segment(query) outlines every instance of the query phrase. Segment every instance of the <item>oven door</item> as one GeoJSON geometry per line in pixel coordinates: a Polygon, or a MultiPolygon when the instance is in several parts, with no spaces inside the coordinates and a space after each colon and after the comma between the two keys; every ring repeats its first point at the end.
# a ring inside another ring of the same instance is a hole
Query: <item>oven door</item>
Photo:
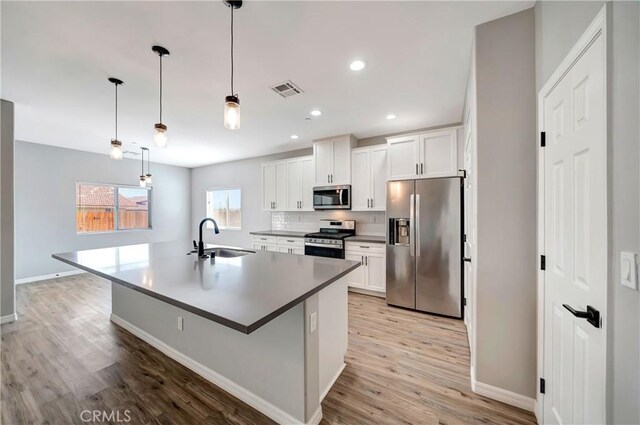
{"type": "Polygon", "coordinates": [[[336,186],[331,186],[315,187],[313,195],[313,205],[315,210],[328,210],[351,209],[351,185],[338,185],[336,186]]]}
{"type": "Polygon", "coordinates": [[[305,244],[305,255],[334,258],[344,259],[345,253],[344,249],[340,247],[331,247],[321,246],[318,244],[305,244]]]}

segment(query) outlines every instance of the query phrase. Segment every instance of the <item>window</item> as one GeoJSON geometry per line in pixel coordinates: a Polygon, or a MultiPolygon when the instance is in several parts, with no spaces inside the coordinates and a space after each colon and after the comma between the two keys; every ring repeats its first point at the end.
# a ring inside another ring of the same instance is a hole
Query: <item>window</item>
{"type": "MultiPolygon", "coordinates": [[[[241,226],[241,188],[216,188],[207,190],[207,216],[212,218],[217,222],[220,229],[229,229],[240,230],[241,226]]],[[[211,223],[207,223],[208,229],[213,227],[211,223]]]]}
{"type": "Polygon", "coordinates": [[[76,183],[76,227],[77,233],[111,232],[120,230],[147,229],[151,228],[150,212],[151,188],[141,188],[130,186],[76,183]]]}

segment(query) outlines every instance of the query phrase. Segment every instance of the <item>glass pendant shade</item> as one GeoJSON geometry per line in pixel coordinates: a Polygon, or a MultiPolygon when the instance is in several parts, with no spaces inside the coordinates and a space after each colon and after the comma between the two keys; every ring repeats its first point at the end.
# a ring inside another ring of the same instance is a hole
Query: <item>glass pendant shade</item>
{"type": "Polygon", "coordinates": [[[142,188],[146,187],[146,183],[147,183],[144,175],[141,175],[139,181],[140,179],[139,184],[141,188],[142,188]]]}
{"type": "Polygon", "coordinates": [[[240,106],[238,97],[234,96],[228,96],[225,98],[224,117],[224,124],[225,128],[234,130],[240,128],[240,106]]]}
{"type": "Polygon", "coordinates": [[[145,182],[148,184],[152,184],[152,175],[150,174],[146,174],[145,178],[145,182]]]}
{"type": "Polygon", "coordinates": [[[110,154],[110,158],[116,160],[122,160],[123,158],[122,142],[112,138],[111,143],[110,154]]]}
{"type": "Polygon", "coordinates": [[[168,143],[167,130],[167,126],[161,123],[156,123],[154,127],[154,134],[153,138],[155,146],[161,148],[166,148],[168,143]]]}

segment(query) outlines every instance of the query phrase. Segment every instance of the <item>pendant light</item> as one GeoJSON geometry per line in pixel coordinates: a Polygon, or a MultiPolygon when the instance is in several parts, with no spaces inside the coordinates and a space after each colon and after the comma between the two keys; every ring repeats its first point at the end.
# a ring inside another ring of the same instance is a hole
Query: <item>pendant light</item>
{"type": "Polygon", "coordinates": [[[159,89],[160,87],[159,95],[159,123],[154,124],[154,137],[153,137],[155,146],[162,148],[166,148],[168,143],[167,132],[167,126],[162,123],[162,107],[163,85],[162,62],[162,58],[171,54],[166,48],[156,45],[152,47],[152,51],[158,54],[160,60],[159,73],[160,80],[159,89]]]}
{"type": "Polygon", "coordinates": [[[236,93],[234,93],[234,35],[233,18],[235,9],[239,9],[242,5],[242,0],[223,0],[224,4],[231,9],[231,45],[231,95],[225,97],[224,116],[224,126],[229,129],[235,130],[240,128],[240,104],[239,99],[236,93]]]}
{"type": "Polygon", "coordinates": [[[147,148],[147,173],[145,176],[145,182],[150,185],[152,184],[152,175],[150,171],[150,152],[147,148]]]}
{"type": "Polygon", "coordinates": [[[146,178],[144,171],[144,154],[148,149],[149,148],[141,147],[141,174],[139,178],[139,184],[141,188],[145,188],[147,183],[146,178]]]}
{"type": "Polygon", "coordinates": [[[122,160],[123,154],[122,142],[118,140],[118,86],[123,84],[123,81],[112,77],[107,80],[115,85],[115,138],[111,139],[110,150],[110,158],[116,160],[122,160]]]}

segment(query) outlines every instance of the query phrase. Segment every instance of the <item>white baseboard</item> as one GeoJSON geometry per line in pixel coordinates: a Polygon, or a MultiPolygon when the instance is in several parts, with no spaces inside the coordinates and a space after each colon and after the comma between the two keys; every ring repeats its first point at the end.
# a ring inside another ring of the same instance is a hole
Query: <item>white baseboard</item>
{"type": "Polygon", "coordinates": [[[534,412],[536,400],[510,391],[477,381],[472,378],[472,390],[476,393],[483,396],[529,411],[534,412]]]}
{"type": "Polygon", "coordinates": [[[0,324],[10,323],[16,321],[17,319],[17,314],[15,313],[13,314],[0,317],[0,324]]]}
{"type": "Polygon", "coordinates": [[[470,372],[471,388],[473,392],[476,392],[476,378],[475,371],[473,366],[470,367],[470,372]]]}
{"type": "Polygon", "coordinates": [[[322,402],[339,377],[345,368],[347,363],[343,363],[341,367],[340,367],[335,375],[331,380],[329,384],[326,389],[323,390],[323,392],[320,397],[320,403],[322,402]]]}
{"type": "MultiPolygon", "coordinates": [[[[157,349],[166,355],[209,381],[262,413],[270,418],[280,424],[303,424],[301,422],[281,409],[247,390],[234,382],[189,357],[143,330],[112,313],[109,320],[128,331],[157,349]]],[[[305,425],[318,425],[322,417],[321,406],[305,425]]]]}
{"type": "Polygon", "coordinates": [[[386,293],[384,292],[369,290],[361,288],[352,287],[348,287],[349,292],[353,292],[366,295],[375,296],[381,298],[386,299],[386,293]]]}
{"type": "Polygon", "coordinates": [[[73,271],[68,271],[50,274],[30,277],[26,278],[16,279],[15,284],[21,284],[40,281],[45,280],[75,275],[85,273],[87,272],[83,270],[71,270],[73,271]]]}

